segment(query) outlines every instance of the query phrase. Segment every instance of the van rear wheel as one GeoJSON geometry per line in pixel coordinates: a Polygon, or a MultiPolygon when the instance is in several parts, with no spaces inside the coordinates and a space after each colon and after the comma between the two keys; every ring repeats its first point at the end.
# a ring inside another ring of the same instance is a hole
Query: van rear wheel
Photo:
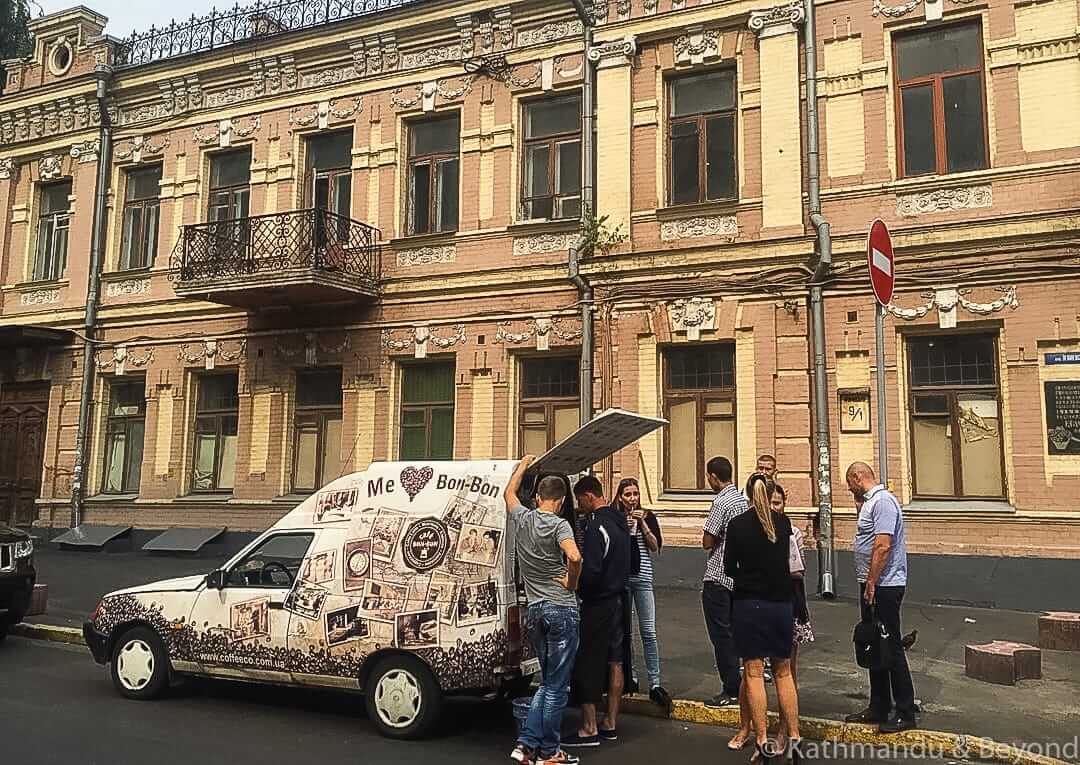
{"type": "Polygon", "coordinates": [[[115,687],[124,697],[140,700],[154,699],[162,695],[167,688],[169,676],[169,660],[161,641],[156,633],[145,627],[134,627],[124,632],[115,642],[110,667],[110,673],[115,687]]]}
{"type": "Polygon", "coordinates": [[[407,655],[393,655],[380,660],[368,678],[366,694],[366,704],[368,716],[383,736],[398,739],[419,739],[430,733],[440,717],[443,701],[441,689],[428,667],[417,658],[407,655]]]}

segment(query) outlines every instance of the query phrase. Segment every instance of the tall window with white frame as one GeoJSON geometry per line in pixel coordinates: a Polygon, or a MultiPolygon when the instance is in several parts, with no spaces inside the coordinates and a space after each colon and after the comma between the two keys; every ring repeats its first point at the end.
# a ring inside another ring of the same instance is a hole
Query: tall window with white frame
{"type": "Polygon", "coordinates": [[[460,119],[457,113],[409,123],[408,129],[408,233],[414,235],[456,231],[458,227],[459,209],[460,119]]]}
{"type": "Polygon", "coordinates": [[[734,70],[724,69],[704,73],[682,76],[672,79],[669,84],[669,200],[672,205],[700,203],[736,199],[738,195],[736,165],[736,91],[734,70]]]}
{"type": "Polygon", "coordinates": [[[675,492],[693,492],[707,490],[705,463],[714,456],[724,456],[736,463],[735,376],[735,355],[732,343],[670,347],[664,353],[664,412],[670,424],[665,431],[665,488],[675,492]]]}
{"type": "Polygon", "coordinates": [[[400,425],[400,458],[404,460],[415,459],[453,459],[454,437],[455,362],[451,360],[403,365],[402,370],[400,425]]]}
{"type": "Polygon", "coordinates": [[[144,441],[145,418],[146,414],[145,381],[141,378],[114,378],[109,383],[109,400],[106,427],[104,478],[102,488],[104,494],[132,494],[139,492],[144,441]]]}
{"type": "Polygon", "coordinates": [[[910,389],[910,432],[915,496],[928,499],[956,499],[960,498],[1001,499],[1005,494],[996,336],[988,334],[911,336],[908,341],[910,389]]]}
{"type": "Polygon", "coordinates": [[[32,277],[34,281],[48,281],[60,279],[65,275],[67,257],[70,221],[70,198],[72,191],[72,181],[67,180],[40,186],[40,210],[38,218],[37,244],[32,277]]]}
{"type": "Polygon", "coordinates": [[[158,165],[130,170],[126,172],[125,186],[120,270],[125,270],[152,267],[157,252],[158,242],[160,182],[162,177],[162,165],[158,165]]]}
{"type": "Polygon", "coordinates": [[[581,95],[575,94],[527,102],[524,107],[525,136],[523,165],[522,216],[525,220],[540,219],[567,219],[580,217],[581,206],[581,95]]]}
{"type": "Polygon", "coordinates": [[[342,472],[341,440],[342,436],[342,378],[340,369],[322,369],[297,372],[296,379],[295,432],[292,488],[296,493],[310,493],[339,477],[342,472]]]}
{"type": "Polygon", "coordinates": [[[898,98],[897,106],[901,177],[954,173],[982,169],[989,166],[987,146],[983,43],[979,23],[964,23],[898,35],[893,40],[898,98]]]}
{"type": "Polygon", "coordinates": [[[193,458],[192,491],[199,493],[231,492],[234,486],[237,450],[239,397],[238,392],[238,375],[234,373],[203,375],[198,378],[196,396],[195,436],[193,458]]]}
{"type": "Polygon", "coordinates": [[[580,388],[579,357],[526,357],[521,360],[521,378],[519,416],[519,441],[522,453],[542,454],[573,433],[578,427],[580,420],[580,388]]]}

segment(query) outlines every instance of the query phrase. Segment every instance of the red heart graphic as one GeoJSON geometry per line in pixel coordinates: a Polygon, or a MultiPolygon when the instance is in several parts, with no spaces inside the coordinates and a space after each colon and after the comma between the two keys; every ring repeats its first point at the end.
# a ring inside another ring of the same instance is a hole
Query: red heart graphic
{"type": "Polygon", "coordinates": [[[402,470],[400,477],[401,484],[404,489],[412,502],[414,499],[433,477],[433,470],[429,465],[420,469],[411,466],[402,470]]]}

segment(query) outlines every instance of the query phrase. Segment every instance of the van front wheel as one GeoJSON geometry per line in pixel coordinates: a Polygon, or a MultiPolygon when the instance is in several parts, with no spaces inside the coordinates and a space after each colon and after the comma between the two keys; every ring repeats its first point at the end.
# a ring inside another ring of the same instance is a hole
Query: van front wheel
{"type": "Polygon", "coordinates": [[[383,736],[398,739],[419,739],[428,734],[439,719],[442,706],[442,693],[437,682],[426,665],[417,658],[406,655],[397,655],[382,659],[371,673],[367,683],[366,704],[368,715],[383,736]]]}

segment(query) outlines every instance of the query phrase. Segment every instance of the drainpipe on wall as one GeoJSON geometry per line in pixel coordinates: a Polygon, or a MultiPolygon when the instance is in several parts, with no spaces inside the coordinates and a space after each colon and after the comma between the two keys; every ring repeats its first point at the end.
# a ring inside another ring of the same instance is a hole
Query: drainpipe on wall
{"type": "MultiPolygon", "coordinates": [[[[592,43],[592,17],[580,0],[574,0],[574,6],[584,26],[584,46],[583,53],[584,79],[582,93],[582,167],[581,220],[584,225],[587,215],[595,214],[595,170],[596,166],[595,147],[595,65],[588,59],[592,43]]],[[[593,289],[580,273],[579,252],[587,243],[583,233],[568,254],[568,278],[578,291],[581,308],[582,338],[580,373],[580,424],[584,425],[593,418],[593,361],[594,349],[593,314],[593,289]]]]}
{"type": "Polygon", "coordinates": [[[112,128],[107,108],[108,87],[112,76],[112,68],[100,64],[96,69],[96,96],[100,119],[100,128],[93,224],[83,338],[83,362],[80,403],[71,499],[71,527],[76,527],[81,524],[87,474],[88,450],[94,380],[94,349],[100,288],[100,279],[105,247],[107,200],[112,152],[112,128]]]}
{"type": "Polygon", "coordinates": [[[809,292],[809,310],[812,328],[813,390],[817,466],[816,470],[819,516],[819,593],[826,598],[835,597],[834,571],[834,540],[832,526],[832,496],[830,422],[828,395],[823,283],[830,273],[832,261],[830,225],[821,212],[819,136],[818,132],[816,22],[814,0],[805,0],[805,44],[808,192],[808,210],[810,222],[815,227],[817,260],[809,292]]]}

